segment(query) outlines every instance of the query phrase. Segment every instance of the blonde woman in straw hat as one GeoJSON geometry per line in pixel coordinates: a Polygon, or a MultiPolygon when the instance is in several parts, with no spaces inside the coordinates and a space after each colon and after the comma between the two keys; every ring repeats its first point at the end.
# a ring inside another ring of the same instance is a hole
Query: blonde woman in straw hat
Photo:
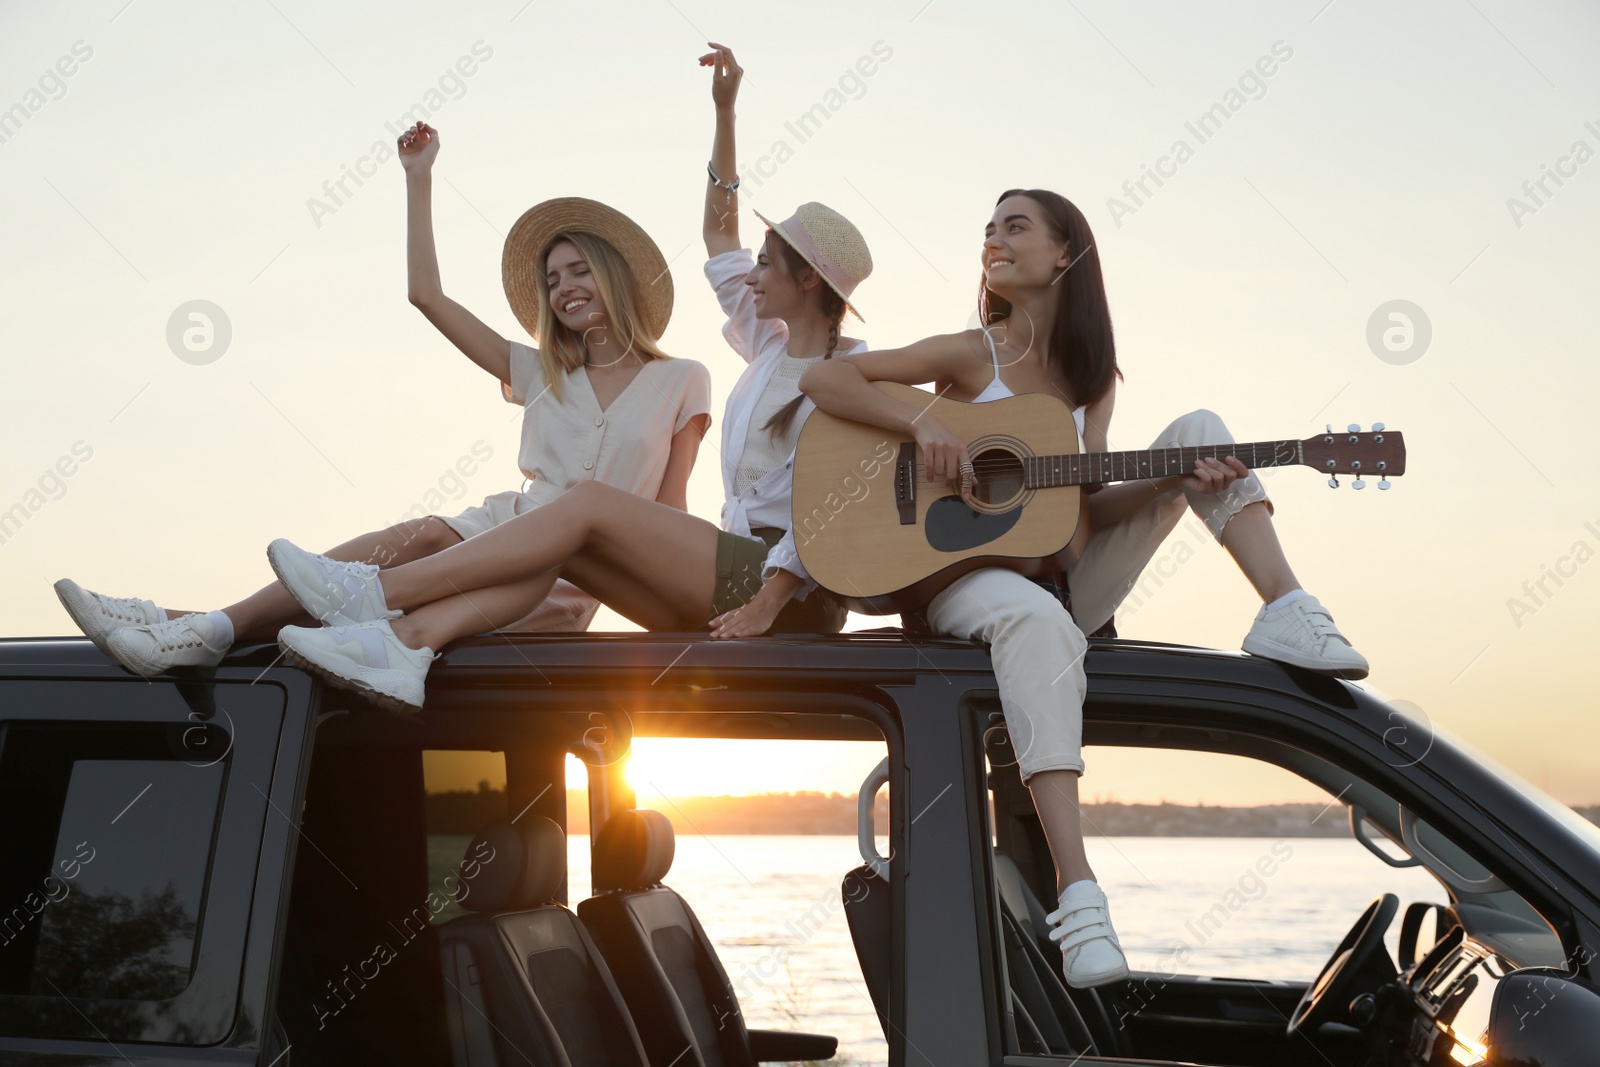
{"type": "Polygon", "coordinates": [[[724,47],[702,60],[715,67],[713,88],[718,114],[704,215],[708,276],[728,316],[723,335],[749,365],[727,401],[722,453],[726,500],[722,527],[589,482],[545,506],[435,556],[363,577],[361,585],[332,587],[323,577],[331,563],[280,541],[269,550],[286,586],[314,616],[362,614],[356,624],[320,629],[287,626],[279,636],[290,661],[398,711],[422,707],[426,671],[437,647],[483,629],[483,620],[513,619],[544,597],[559,574],[638,624],[654,630],[707,629],[718,638],[840,629],[845,612],[809,580],[787,536],[793,446],[808,405],[797,387],[802,370],[836,352],[861,352],[865,344],[841,336],[842,318],[854,289],[871,271],[871,257],[857,228],[821,204],[805,204],[789,219],[769,225],[759,258],[740,248],[733,190],[721,176],[735,172],[731,103],[740,71],[724,47]],[[389,609],[408,612],[391,622],[389,609]]]}
{"type": "MultiPolygon", "coordinates": [[[[529,210],[514,224],[504,246],[501,273],[512,310],[539,347],[508,339],[445,294],[441,286],[431,220],[431,169],[440,147],[438,131],[420,122],[399,138],[399,154],[408,184],[408,298],[453,345],[496,380],[505,399],[524,408],[519,464],[528,481],[524,489],[498,493],[457,516],[417,516],[330,549],[321,581],[340,587],[358,587],[362,577],[444,550],[557,499],[575,486],[591,482],[660,506],[686,510],[687,481],[709,421],[710,379],[702,363],[666,356],[657,341],[668,323],[673,297],[671,278],[658,247],[635,222],[606,205],[574,197],[547,201],[529,210]]],[[[147,677],[173,667],[215,665],[239,637],[260,639],[305,616],[296,601],[276,582],[219,612],[169,614],[147,599],[103,597],[65,579],[55,586],[65,607],[92,640],[122,665],[147,677]]],[[[593,598],[565,582],[530,615],[494,620],[526,629],[586,629],[598,605],[593,598]]],[[[480,617],[475,630],[490,628],[480,617]]]]}
{"type": "MultiPolygon", "coordinates": [[[[956,580],[929,603],[923,620],[934,631],[989,642],[1010,739],[1056,865],[1059,907],[1049,915],[1069,985],[1087,988],[1127,977],[1128,968],[1084,849],[1078,804],[1087,637],[1103,628],[1155,551],[1189,508],[1196,512],[1266,602],[1244,643],[1245,650],[1325,673],[1362,678],[1368,667],[1315,599],[1301,591],[1272,530],[1271,507],[1258,480],[1235,458],[1199,461],[1188,476],[1108,485],[1090,497],[1066,581],[1030,580],[1008,570],[983,569],[956,580]]],[[[974,404],[1030,391],[1057,395],[1070,403],[1081,443],[1090,451],[1105,451],[1119,373],[1108,304],[1093,235],[1081,211],[1056,192],[1017,188],[1001,194],[983,234],[979,329],[919,341],[902,349],[852,356],[810,369],[800,384],[818,406],[834,414],[914,436],[928,469],[970,495],[976,472],[963,442],[932,417],[873,388],[870,382],[938,383],[940,395],[974,404]]],[[[1188,446],[1232,440],[1218,416],[1201,410],[1174,420],[1152,447],[1188,446]]]]}

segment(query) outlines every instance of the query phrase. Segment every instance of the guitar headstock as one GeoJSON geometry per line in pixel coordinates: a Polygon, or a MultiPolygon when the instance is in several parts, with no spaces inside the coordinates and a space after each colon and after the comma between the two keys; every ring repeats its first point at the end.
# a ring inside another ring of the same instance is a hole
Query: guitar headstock
{"type": "Polygon", "coordinates": [[[1383,423],[1374,423],[1371,431],[1362,433],[1358,424],[1351,424],[1345,432],[1335,432],[1330,424],[1325,433],[1301,441],[1302,454],[1305,464],[1329,475],[1329,486],[1337,488],[1337,474],[1354,474],[1353,488],[1360,489],[1364,487],[1363,475],[1375,475],[1380,478],[1379,489],[1388,489],[1388,478],[1405,474],[1406,452],[1403,437],[1399,432],[1387,430],[1383,423]]]}

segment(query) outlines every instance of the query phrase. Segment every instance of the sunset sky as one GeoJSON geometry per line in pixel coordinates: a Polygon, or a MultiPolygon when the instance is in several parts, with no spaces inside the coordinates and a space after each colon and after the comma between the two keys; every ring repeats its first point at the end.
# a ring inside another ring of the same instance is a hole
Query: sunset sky
{"type": "MultiPolygon", "coordinates": [[[[504,231],[525,208],[552,195],[590,195],[632,214],[670,258],[678,301],[663,347],[712,369],[717,420],[691,482],[691,510],[716,519],[720,407],[739,370],[701,271],[700,215],[712,124],[707,73],[695,64],[707,38],[730,44],[748,72],[738,109],[745,205],[778,216],[820,199],[859,224],[877,267],[855,294],[877,348],[966,327],[973,313],[981,230],[1000,191],[1042,185],[1073,198],[1096,229],[1125,371],[1111,444],[1139,448],[1180,412],[1217,409],[1241,440],[1293,437],[1377,419],[1407,435],[1410,471],[1389,492],[1328,490],[1315,471],[1280,469],[1267,479],[1293,566],[1373,663],[1372,681],[1570,803],[1600,803],[1600,723],[1588,674],[1600,609],[1600,482],[1589,437],[1600,387],[1591,322],[1600,229],[1600,10],[1574,2],[1116,4],[934,0],[776,5],[647,0],[600,4],[320,4],[291,0],[234,5],[112,1],[0,8],[0,279],[5,292],[0,438],[0,635],[71,633],[49,583],[67,575],[98,591],[196,608],[220,607],[269,578],[262,548],[276,536],[319,547],[392,522],[419,502],[449,514],[517,485],[518,410],[406,302],[402,173],[386,150],[415,104],[441,132],[434,211],[445,291],[514,338],[498,269],[504,231]],[[220,307],[231,335],[220,356],[179,359],[187,303],[220,307]],[[457,460],[489,455],[466,479],[457,460]]],[[[1184,523],[1117,624],[1124,635],[1237,649],[1258,604],[1228,559],[1184,523]]],[[[853,790],[866,768],[795,746],[739,755],[726,788],[853,790]]],[[[1201,788],[1174,790],[1167,769],[1092,766],[1085,793],[1192,801],[1201,788]]],[[[1283,799],[1267,779],[1232,802],[1283,799]]],[[[595,629],[630,628],[604,612],[595,629]]]]}

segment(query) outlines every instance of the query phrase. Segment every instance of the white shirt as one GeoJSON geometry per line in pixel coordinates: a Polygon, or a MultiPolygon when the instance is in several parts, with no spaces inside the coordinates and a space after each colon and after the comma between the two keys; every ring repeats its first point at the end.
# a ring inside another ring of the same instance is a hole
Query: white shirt
{"type": "MultiPolygon", "coordinates": [[[[775,527],[790,532],[768,552],[762,576],[769,579],[778,569],[788,570],[806,582],[795,598],[804,600],[816,586],[799,560],[792,531],[792,477],[793,455],[740,493],[735,491],[736,474],[743,463],[755,411],[781,361],[787,360],[788,327],[781,319],[757,319],[754,299],[744,279],[754,267],[754,254],[746,248],[717,255],[706,262],[704,270],[728,319],[722,328],[726,341],[749,364],[730,393],[725,410],[721,449],[725,499],[721,517],[724,530],[749,537],[753,526],[775,527]]],[[[797,411],[794,424],[797,428],[816,406],[807,397],[797,411]]],[[[865,341],[837,354],[852,354],[868,351],[865,341]]]]}
{"type": "Polygon", "coordinates": [[[506,400],[525,408],[518,461],[524,475],[532,481],[525,493],[542,505],[553,500],[579,481],[596,480],[654,501],[658,494],[667,469],[672,436],[696,416],[710,414],[710,374],[702,363],[684,358],[650,359],[603,411],[584,368],[566,373],[560,402],[548,387],[539,354],[529,346],[513,341],[510,347],[510,382],[502,385],[506,400]]]}
{"type": "Polygon", "coordinates": [[[794,452],[804,421],[798,410],[782,434],[766,426],[787,405],[800,395],[799,380],[807,368],[822,361],[822,356],[799,359],[788,357],[778,361],[776,367],[752,412],[741,462],[735,473],[734,493],[741,493],[779,466],[794,452]]]}

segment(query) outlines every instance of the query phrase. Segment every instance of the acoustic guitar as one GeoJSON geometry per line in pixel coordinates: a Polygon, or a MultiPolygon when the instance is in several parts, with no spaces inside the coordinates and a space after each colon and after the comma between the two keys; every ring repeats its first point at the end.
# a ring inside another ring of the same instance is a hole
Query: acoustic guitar
{"type": "Polygon", "coordinates": [[[965,441],[976,473],[970,505],[947,480],[926,477],[913,439],[816,410],[807,420],[799,438],[794,468],[793,529],[801,562],[819,584],[857,612],[888,614],[920,608],[954,579],[981,567],[1006,567],[1028,576],[1061,572],[1080,552],[1088,530],[1079,523],[1085,485],[1191,474],[1197,459],[1235,456],[1249,469],[1303,464],[1327,474],[1334,488],[1339,474],[1355,474],[1354,488],[1364,488],[1366,475],[1379,477],[1378,489],[1389,489],[1388,478],[1404,474],[1406,453],[1402,436],[1377,424],[1365,434],[1356,426],[1303,439],[1096,453],[1081,453],[1071,410],[1058,398],[1031,393],[976,405],[941,398],[910,386],[879,382],[877,388],[924,410],[965,441]]]}

